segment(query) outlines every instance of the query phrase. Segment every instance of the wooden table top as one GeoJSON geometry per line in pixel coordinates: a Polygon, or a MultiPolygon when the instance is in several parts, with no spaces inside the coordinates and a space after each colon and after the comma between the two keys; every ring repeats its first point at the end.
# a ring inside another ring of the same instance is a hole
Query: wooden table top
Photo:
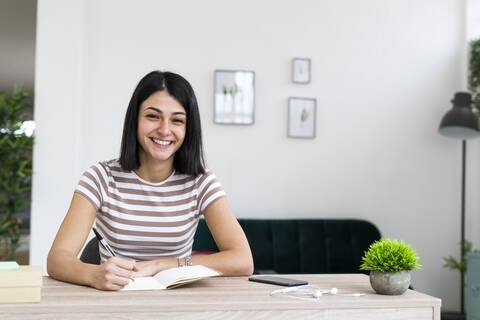
{"type": "MultiPolygon", "coordinates": [[[[134,318],[139,319],[163,318],[228,319],[263,318],[287,319],[292,316],[305,319],[341,319],[334,314],[366,315],[364,319],[373,319],[366,313],[381,310],[396,314],[395,310],[408,311],[419,316],[414,318],[439,319],[441,300],[425,294],[410,290],[399,296],[378,295],[371,289],[368,277],[362,274],[327,274],[303,275],[278,275],[282,277],[306,280],[311,284],[324,289],[338,288],[339,293],[362,293],[366,295],[357,297],[332,295],[323,295],[318,300],[310,301],[289,298],[282,296],[271,296],[270,292],[283,287],[248,281],[248,277],[219,277],[206,279],[169,290],[141,291],[102,291],[87,287],[62,282],[44,276],[41,302],[34,304],[0,304],[0,317],[31,319],[55,318],[62,319],[109,319],[113,318],[124,319],[134,318]],[[326,315],[322,318],[317,315],[326,315]]],[[[403,319],[403,317],[390,317],[387,319],[403,319]]]]}

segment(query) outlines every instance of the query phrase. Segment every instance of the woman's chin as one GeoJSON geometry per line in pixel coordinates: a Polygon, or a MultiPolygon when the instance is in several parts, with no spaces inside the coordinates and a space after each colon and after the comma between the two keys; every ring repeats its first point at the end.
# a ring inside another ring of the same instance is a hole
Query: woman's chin
{"type": "Polygon", "coordinates": [[[161,153],[157,152],[155,153],[150,155],[150,158],[155,161],[165,161],[169,160],[173,158],[173,154],[170,152],[166,153],[168,152],[161,153]]]}

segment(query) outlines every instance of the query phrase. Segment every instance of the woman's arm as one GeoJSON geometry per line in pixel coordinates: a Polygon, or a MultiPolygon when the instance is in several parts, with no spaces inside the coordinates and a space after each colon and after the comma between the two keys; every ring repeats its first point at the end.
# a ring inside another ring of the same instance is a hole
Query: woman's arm
{"type": "Polygon", "coordinates": [[[193,264],[201,264],[221,272],[224,276],[248,275],[252,275],[254,267],[252,254],[246,237],[240,225],[231,210],[226,197],[221,197],[213,202],[206,210],[204,214],[206,222],[211,233],[220,252],[209,255],[194,257],[191,259],[193,264]]]}
{"type": "Polygon", "coordinates": [[[98,289],[107,290],[119,290],[128,283],[131,276],[136,269],[134,261],[124,259],[115,257],[111,258],[106,262],[100,265],[94,265],[83,263],[77,258],[78,254],[86,240],[94,221],[97,210],[88,200],[79,194],[75,193],[66,216],[60,227],[49,253],[47,260],[47,270],[50,276],[58,280],[79,284],[92,286],[98,289]]]}

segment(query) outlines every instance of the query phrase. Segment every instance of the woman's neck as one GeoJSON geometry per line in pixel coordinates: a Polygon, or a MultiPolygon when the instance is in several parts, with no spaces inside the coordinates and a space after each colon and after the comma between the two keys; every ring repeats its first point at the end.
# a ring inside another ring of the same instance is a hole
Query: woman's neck
{"type": "Polygon", "coordinates": [[[136,171],[137,175],[143,179],[150,182],[155,183],[161,182],[168,178],[172,174],[173,170],[173,157],[165,161],[153,161],[140,156],[140,167],[136,171]]]}

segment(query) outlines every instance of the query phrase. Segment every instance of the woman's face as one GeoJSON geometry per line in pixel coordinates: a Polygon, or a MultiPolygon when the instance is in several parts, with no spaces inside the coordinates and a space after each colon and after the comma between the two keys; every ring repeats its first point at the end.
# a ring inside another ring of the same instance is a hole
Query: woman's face
{"type": "Polygon", "coordinates": [[[182,105],[165,91],[157,91],[150,96],[141,104],[139,112],[138,123],[137,138],[140,145],[139,154],[141,159],[145,159],[145,155],[148,160],[169,161],[173,162],[175,152],[180,148],[184,140],[186,131],[186,111],[182,105]]]}

